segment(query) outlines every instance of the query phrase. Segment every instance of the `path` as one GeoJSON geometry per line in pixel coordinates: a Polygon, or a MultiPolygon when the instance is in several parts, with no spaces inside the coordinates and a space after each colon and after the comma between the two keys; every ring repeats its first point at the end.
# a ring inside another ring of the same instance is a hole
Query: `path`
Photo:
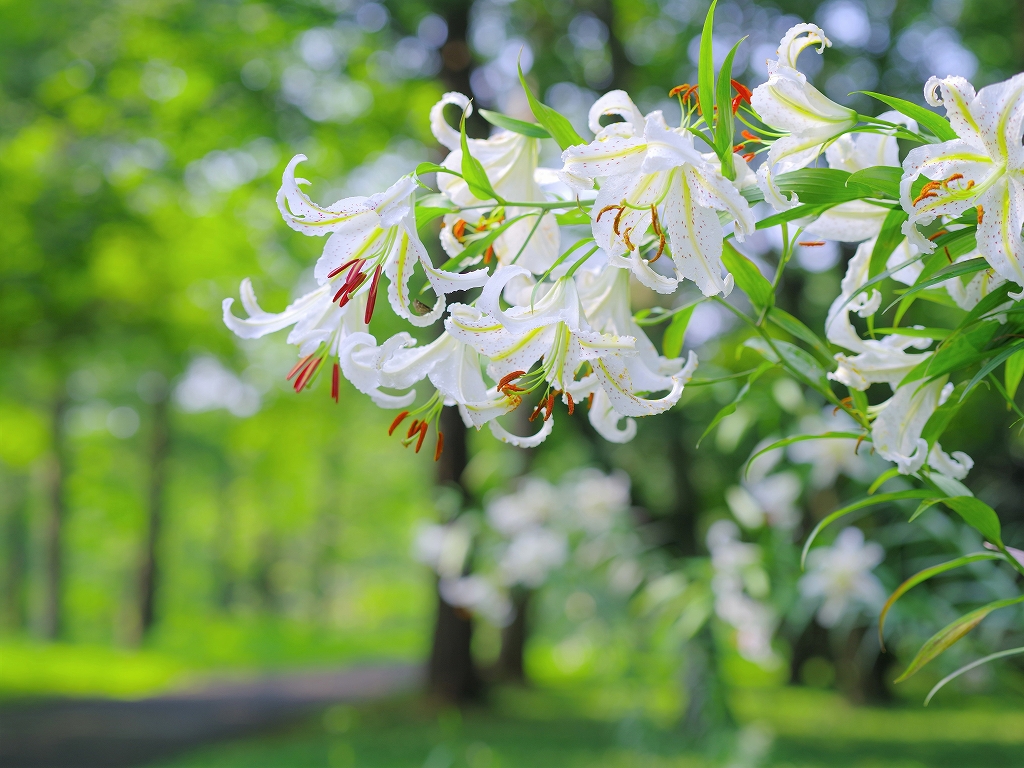
{"type": "Polygon", "coordinates": [[[391,665],[273,675],[243,682],[215,683],[194,691],[185,691],[138,700],[68,699],[28,703],[6,703],[0,710],[0,768],[128,768],[153,762],[210,741],[244,735],[304,717],[314,710],[334,703],[367,700],[416,689],[422,679],[422,669],[409,665],[391,665]]]}

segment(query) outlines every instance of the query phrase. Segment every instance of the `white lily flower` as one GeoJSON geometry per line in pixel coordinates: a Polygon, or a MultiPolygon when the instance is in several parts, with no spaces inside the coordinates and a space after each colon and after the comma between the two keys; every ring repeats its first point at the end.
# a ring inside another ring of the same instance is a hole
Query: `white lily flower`
{"type": "MultiPolygon", "coordinates": [[[[991,268],[966,276],[968,282],[964,283],[964,278],[956,277],[944,282],[947,291],[950,296],[960,308],[966,311],[970,311],[986,296],[1000,286],[1006,283],[1006,279],[991,268]]],[[[981,255],[979,252],[975,251],[958,258],[955,263],[963,262],[981,255]]]]}
{"type": "MultiPolygon", "coordinates": [[[[547,198],[536,180],[540,148],[540,140],[502,129],[489,139],[467,139],[470,154],[480,161],[495,191],[503,199],[515,202],[545,202],[547,198]]],[[[493,250],[499,264],[515,263],[537,274],[545,272],[558,257],[560,240],[559,229],[555,216],[550,212],[543,212],[538,225],[536,216],[530,216],[512,225],[494,241],[493,250]]],[[[531,212],[529,208],[509,207],[496,216],[493,212],[481,216],[483,209],[445,215],[441,241],[448,255],[455,256],[461,252],[472,235],[498,226],[503,222],[531,212]]],[[[436,103],[430,113],[431,129],[436,139],[451,151],[441,165],[461,174],[462,163],[461,134],[450,126],[444,116],[444,107],[449,104],[457,106],[468,115],[473,112],[469,97],[457,92],[448,92],[436,103]]],[[[463,178],[451,174],[439,173],[437,179],[438,189],[457,206],[478,206],[483,202],[476,198],[463,178]]]]}
{"type": "MultiPolygon", "coordinates": [[[[883,133],[870,133],[844,134],[831,143],[824,151],[829,167],[851,173],[878,166],[900,168],[898,145],[893,128],[883,133]]],[[[805,228],[806,233],[830,240],[845,242],[861,242],[878,236],[889,209],[863,200],[854,200],[831,207],[805,228]]],[[[917,129],[916,122],[894,111],[879,114],[879,119],[896,124],[903,124],[913,131],[917,129]]]]}
{"type": "Polygon", "coordinates": [[[473,534],[465,522],[458,520],[443,525],[421,523],[417,528],[414,535],[413,550],[414,559],[430,568],[443,579],[456,579],[463,571],[466,559],[472,546],[473,534]]]}
{"type": "Polygon", "coordinates": [[[819,92],[796,67],[798,55],[807,47],[816,46],[819,54],[832,45],[820,27],[807,23],[796,25],[789,30],[780,43],[776,60],[768,60],[768,81],[754,89],[750,102],[766,124],[789,133],[774,142],[758,173],[759,184],[767,200],[779,211],[799,203],[795,194],[788,201],[779,190],[773,176],[806,167],[816,160],[829,142],[856,125],[857,113],[832,101],[819,92]]]}
{"type": "Polygon", "coordinates": [[[946,381],[948,377],[942,377],[926,383],[915,381],[896,388],[893,397],[878,406],[878,414],[872,426],[872,439],[874,448],[881,457],[896,464],[900,474],[911,474],[921,469],[929,459],[929,448],[926,440],[921,437],[925,425],[934,412],[950,395],[954,386],[946,381]]]}
{"type": "Polygon", "coordinates": [[[726,491],[726,500],[730,510],[739,522],[747,528],[753,529],[758,528],[767,523],[773,527],[789,531],[800,522],[800,511],[797,505],[802,489],[800,479],[793,472],[780,472],[755,481],[746,481],[737,486],[733,486],[726,491]]]}
{"type": "MultiPolygon", "coordinates": [[[[754,231],[755,222],[749,206],[734,184],[722,176],[694,147],[692,134],[683,128],[669,129],[660,110],[650,113],[639,125],[639,112],[630,100],[628,108],[620,103],[617,107],[630,116],[630,121],[614,123],[602,129],[590,144],[571,147],[563,152],[563,178],[583,189],[592,187],[596,178],[604,178],[592,210],[593,232],[597,244],[607,252],[610,264],[631,270],[642,284],[660,293],[672,293],[682,278],[694,281],[705,295],[728,294],[733,286],[732,275],[724,274],[721,260],[723,228],[716,211],[723,211],[734,221],[737,240],[754,231]],[[660,274],[649,266],[668,250],[676,272],[672,277],[660,274]],[[639,252],[649,228],[653,233],[654,258],[644,259],[639,252]]],[[[614,92],[617,102],[629,99],[620,92],[614,92]]]]}
{"type": "Polygon", "coordinates": [[[870,610],[877,610],[884,604],[886,594],[880,581],[871,571],[883,561],[885,551],[878,543],[865,542],[863,533],[858,528],[848,527],[840,532],[832,546],[816,548],[808,555],[808,572],[799,580],[799,588],[803,597],[808,600],[823,601],[817,612],[817,621],[824,627],[829,628],[838,624],[844,615],[856,608],[864,607],[870,610]]]}
{"type": "Polygon", "coordinates": [[[367,314],[371,314],[381,273],[389,279],[388,297],[396,314],[415,325],[425,327],[436,321],[444,313],[446,293],[482,286],[488,277],[486,269],[464,274],[454,273],[435,268],[417,234],[413,209],[413,195],[417,183],[410,177],[402,178],[386,191],[370,197],[354,197],[341,200],[326,208],[316,205],[299,188],[308,181],[294,177],[296,165],[307,158],[300,154],[291,160],[285,170],[277,201],[284,220],[294,230],[313,236],[330,235],[313,274],[321,284],[333,285],[336,291],[332,300],[344,305],[355,295],[366,291],[369,303],[367,314]],[[422,269],[437,297],[434,307],[423,313],[413,312],[414,303],[409,294],[409,281],[417,265],[422,269]]]}
{"type": "Polygon", "coordinates": [[[486,578],[474,574],[458,578],[440,579],[438,586],[440,595],[448,604],[481,616],[498,627],[504,627],[511,623],[515,615],[514,607],[508,597],[486,578]]]}
{"type": "Polygon", "coordinates": [[[974,465],[973,458],[961,451],[955,451],[950,454],[945,453],[937,441],[929,453],[928,464],[934,470],[942,474],[957,480],[964,480],[974,465]]]}
{"type": "Polygon", "coordinates": [[[935,245],[920,234],[918,227],[932,222],[939,216],[958,217],[971,208],[978,208],[978,249],[1001,277],[1024,286],[1024,241],[1020,235],[1024,217],[1024,73],[1001,83],[989,86],[976,93],[972,85],[962,77],[930,78],[925,87],[925,99],[933,106],[945,106],[948,118],[959,139],[917,147],[910,152],[903,164],[904,174],[901,184],[901,202],[909,217],[903,228],[913,244],[925,252],[933,252],[935,245]],[[929,180],[916,198],[912,193],[915,180],[923,174],[929,180]]]}
{"type": "Polygon", "coordinates": [[[542,478],[530,476],[522,479],[516,491],[499,497],[490,502],[485,509],[488,522],[494,530],[506,537],[512,537],[532,527],[552,520],[563,504],[556,488],[542,478]]]}

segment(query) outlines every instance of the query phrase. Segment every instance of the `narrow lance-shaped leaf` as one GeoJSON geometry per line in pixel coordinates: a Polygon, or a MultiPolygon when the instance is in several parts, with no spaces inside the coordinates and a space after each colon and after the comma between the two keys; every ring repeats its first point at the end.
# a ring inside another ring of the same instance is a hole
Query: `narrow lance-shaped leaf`
{"type": "Polygon", "coordinates": [[[873,166],[851,174],[847,183],[861,186],[869,189],[879,197],[889,198],[895,200],[900,200],[900,184],[902,176],[902,169],[898,167],[882,166],[873,166]]]}
{"type": "Polygon", "coordinates": [[[526,81],[521,65],[518,65],[519,79],[528,101],[530,108],[538,122],[546,129],[563,150],[571,146],[586,143],[567,119],[555,110],[541,103],[533,94],[526,81]]]}
{"type": "Polygon", "coordinates": [[[472,194],[480,200],[494,199],[499,202],[503,202],[494,189],[481,162],[470,154],[465,127],[467,113],[463,112],[460,127],[460,137],[462,156],[461,170],[463,178],[467,183],[472,194]]]}
{"type": "Polygon", "coordinates": [[[962,382],[953,389],[950,395],[942,405],[938,407],[925,424],[921,436],[927,443],[930,450],[941,438],[950,423],[963,405],[962,396],[966,387],[966,382],[962,382]]]}
{"type": "Polygon", "coordinates": [[[908,519],[908,522],[912,522],[929,509],[939,503],[942,500],[937,498],[935,499],[926,499],[922,501],[908,519]]]}
{"type": "Polygon", "coordinates": [[[969,383],[964,393],[964,397],[973,390],[986,376],[997,368],[1006,361],[1024,352],[1024,342],[1018,342],[993,351],[997,352],[994,356],[984,363],[969,383]]]}
{"type": "Polygon", "coordinates": [[[745,465],[745,475],[748,475],[752,462],[764,454],[797,443],[811,440],[828,439],[854,439],[860,441],[866,440],[870,441],[866,433],[848,432],[835,431],[812,435],[799,435],[778,440],[758,451],[749,458],[745,465]]]}
{"type": "Polygon", "coordinates": [[[687,327],[696,305],[696,303],[676,313],[665,331],[663,338],[663,351],[665,356],[669,358],[677,358],[681,353],[687,327]]]}
{"type": "Polygon", "coordinates": [[[777,307],[772,307],[767,314],[767,319],[781,329],[811,346],[830,370],[834,369],[835,361],[830,351],[823,341],[800,320],[777,307]]]}
{"type": "Polygon", "coordinates": [[[957,135],[948,121],[936,113],[906,100],[869,91],[857,91],[861,93],[873,97],[906,116],[915,120],[930,131],[942,141],[949,141],[957,139],[957,135]]]}
{"type": "Polygon", "coordinates": [[[775,366],[768,362],[763,362],[754,371],[732,401],[721,409],[716,415],[697,441],[697,447],[714,429],[723,419],[735,412],[738,406],[747,395],[753,383],[762,375],[775,366]]]}
{"type": "Polygon", "coordinates": [[[997,513],[989,506],[974,496],[957,496],[942,500],[943,504],[956,512],[970,525],[981,533],[984,537],[997,546],[1002,546],[1000,522],[997,513]]]}
{"type": "Polygon", "coordinates": [[[842,517],[855,511],[879,504],[909,499],[919,499],[926,498],[936,495],[933,490],[911,490],[887,493],[863,499],[841,508],[828,515],[815,526],[804,545],[801,555],[801,568],[803,568],[809,549],[819,533],[826,527],[842,517]]]}
{"type": "Polygon", "coordinates": [[[736,284],[759,310],[769,306],[772,299],[772,285],[761,273],[753,262],[734,248],[728,241],[723,241],[723,248],[722,259],[725,267],[733,276],[736,284]]]}
{"type": "Polygon", "coordinates": [[[1024,602],[1024,595],[1017,597],[996,601],[975,610],[961,617],[948,625],[930,638],[921,648],[904,673],[897,678],[895,682],[902,682],[915,674],[928,663],[953,645],[968,633],[993,611],[1024,602]]]}
{"type": "Polygon", "coordinates": [[[1008,396],[1011,400],[1015,398],[1016,392],[1024,375],[1024,350],[1016,352],[1007,359],[1004,374],[1004,379],[1006,391],[1008,396]]]}
{"type": "Polygon", "coordinates": [[[898,467],[892,467],[884,472],[875,479],[868,488],[867,493],[870,496],[874,494],[884,483],[900,474],[898,467]]]}
{"type": "Polygon", "coordinates": [[[479,114],[486,120],[493,125],[519,134],[538,139],[551,138],[551,134],[542,126],[516,119],[500,113],[480,108],[479,114]]]}
{"type": "Polygon", "coordinates": [[[716,95],[717,121],[715,128],[715,136],[716,150],[721,162],[722,174],[728,179],[733,180],[736,176],[733,154],[734,122],[731,106],[732,86],[732,63],[738,48],[747,37],[743,37],[737,42],[727,55],[719,72],[716,95]]]}
{"type": "Polygon", "coordinates": [[[707,13],[702,32],[699,52],[698,69],[698,99],[701,113],[709,130],[713,128],[714,84],[713,37],[713,26],[714,16],[717,0],[713,0],[707,13]]]}
{"type": "Polygon", "coordinates": [[[887,214],[878,237],[872,250],[869,267],[869,278],[873,277],[882,272],[888,259],[905,237],[902,231],[902,227],[909,217],[900,207],[892,210],[887,214]]]}
{"type": "Polygon", "coordinates": [[[976,553],[959,557],[949,561],[924,569],[906,580],[891,594],[880,612],[878,630],[880,646],[885,651],[884,636],[884,628],[887,615],[898,599],[915,586],[939,574],[976,562],[1003,559],[1000,555],[993,553],[976,553]]]}
{"type": "Polygon", "coordinates": [[[957,677],[975,668],[991,661],[1019,654],[1024,653],[1024,646],[1020,647],[1003,650],[986,656],[967,664],[940,680],[931,690],[924,701],[924,705],[927,706],[936,693],[947,684],[957,677]]]}

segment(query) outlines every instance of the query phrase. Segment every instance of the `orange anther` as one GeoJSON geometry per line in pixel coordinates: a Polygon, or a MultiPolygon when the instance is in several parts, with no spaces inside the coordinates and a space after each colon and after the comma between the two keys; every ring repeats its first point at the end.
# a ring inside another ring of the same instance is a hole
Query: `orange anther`
{"type": "Polygon", "coordinates": [[[761,142],[763,140],[749,131],[745,129],[741,131],[741,136],[749,141],[757,142],[761,142]]]}
{"type": "Polygon", "coordinates": [[[818,247],[827,245],[825,241],[802,241],[797,244],[804,247],[818,247]]]}
{"type": "Polygon", "coordinates": [[[747,153],[742,156],[742,158],[745,162],[749,162],[753,160],[757,154],[753,153],[747,153]]]}
{"type": "Polygon", "coordinates": [[[435,462],[439,460],[443,450],[443,446],[444,438],[443,433],[439,430],[438,432],[437,441],[434,458],[435,462]]]}
{"type": "Polygon", "coordinates": [[[462,219],[458,219],[455,223],[452,228],[452,234],[457,240],[461,240],[464,236],[465,230],[467,223],[462,219]]]}
{"type": "Polygon", "coordinates": [[[565,394],[567,402],[567,409],[569,415],[573,415],[575,406],[574,401],[570,393],[566,392],[565,394]]]}
{"type": "Polygon", "coordinates": [[[409,415],[409,411],[406,410],[399,413],[392,423],[388,431],[388,435],[391,436],[404,419],[409,415]]]}
{"type": "Polygon", "coordinates": [[[417,419],[414,419],[406,435],[407,439],[412,437],[419,429],[421,421],[417,419]]]}
{"type": "Polygon", "coordinates": [[[675,87],[670,90],[668,94],[669,98],[675,97],[685,91],[689,89],[689,84],[683,84],[675,87]]]}
{"type": "Polygon", "coordinates": [[[415,452],[417,453],[420,451],[423,442],[428,430],[428,425],[426,421],[421,423],[419,431],[419,437],[416,444],[415,452]]]}
{"type": "Polygon", "coordinates": [[[984,210],[983,206],[979,205],[977,207],[977,223],[979,226],[982,225],[984,217],[984,210]]]}

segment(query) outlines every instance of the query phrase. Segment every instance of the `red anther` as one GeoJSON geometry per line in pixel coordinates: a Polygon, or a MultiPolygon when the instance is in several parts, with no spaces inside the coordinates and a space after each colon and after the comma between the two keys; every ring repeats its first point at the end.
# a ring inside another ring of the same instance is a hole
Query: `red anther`
{"type": "Polygon", "coordinates": [[[621,218],[625,210],[625,206],[620,206],[618,212],[613,222],[613,231],[616,235],[620,235],[619,228],[621,218]]]}
{"type": "Polygon", "coordinates": [[[737,113],[741,104],[744,100],[741,95],[737,95],[732,99],[731,104],[731,110],[734,115],[737,113]]]}
{"type": "Polygon", "coordinates": [[[504,376],[498,383],[496,388],[499,390],[504,390],[513,381],[526,374],[526,371],[518,370],[504,376]]]}
{"type": "Polygon", "coordinates": [[[757,142],[761,142],[763,140],[749,131],[745,129],[741,131],[741,136],[749,141],[757,142]]]}
{"type": "Polygon", "coordinates": [[[681,93],[689,89],[689,84],[683,84],[675,87],[670,90],[668,94],[670,98],[678,96],[681,93]]]}
{"type": "Polygon", "coordinates": [[[419,431],[419,437],[416,444],[415,452],[417,453],[420,451],[423,442],[428,430],[428,425],[425,421],[421,423],[419,431]]]}
{"type": "Polygon", "coordinates": [[[392,423],[388,431],[388,435],[391,436],[404,419],[409,415],[409,411],[405,410],[398,414],[392,423]]]}
{"type": "Polygon", "coordinates": [[[749,162],[751,161],[755,158],[756,154],[757,153],[747,153],[743,155],[742,154],[742,158],[745,162],[749,162]]]}
{"type": "Polygon", "coordinates": [[[330,272],[327,276],[328,279],[335,277],[357,261],[359,259],[351,259],[351,260],[343,264],[330,272]]]}
{"type": "Polygon", "coordinates": [[[732,86],[737,92],[739,97],[750,103],[752,95],[752,91],[744,85],[732,78],[730,82],[732,86]]]}
{"type": "Polygon", "coordinates": [[[305,368],[296,379],[294,386],[295,392],[301,392],[310,381],[323,359],[324,358],[315,358],[312,363],[305,368]]]}
{"type": "Polygon", "coordinates": [[[286,380],[290,380],[310,359],[314,355],[310,354],[300,360],[291,370],[286,377],[286,380]]]}
{"type": "Polygon", "coordinates": [[[353,281],[351,285],[346,286],[347,293],[342,298],[339,302],[339,308],[344,307],[350,301],[355,290],[360,287],[367,277],[366,273],[358,273],[358,277],[353,281]]]}
{"type": "Polygon", "coordinates": [[[601,209],[596,217],[596,221],[599,222],[604,213],[610,210],[617,210],[622,206],[612,205],[608,205],[601,209]]]}
{"type": "Polygon", "coordinates": [[[442,453],[443,449],[444,436],[440,429],[438,432],[434,458],[435,462],[438,461],[442,453]]]}
{"type": "Polygon", "coordinates": [[[802,241],[797,244],[803,247],[818,247],[827,245],[825,241],[802,241]]]}
{"type": "Polygon", "coordinates": [[[574,401],[570,393],[566,392],[565,394],[567,401],[567,408],[569,416],[573,415],[575,406],[574,401]]]}
{"type": "Polygon", "coordinates": [[[588,410],[592,408],[593,406],[594,394],[593,392],[588,395],[588,410]]]}
{"type": "Polygon", "coordinates": [[[664,251],[666,243],[666,238],[664,234],[659,234],[659,246],[655,255],[654,258],[648,260],[648,264],[656,262],[662,255],[664,251]]]}
{"type": "Polygon", "coordinates": [[[543,421],[546,421],[552,416],[555,396],[556,392],[551,392],[548,396],[545,405],[546,414],[543,421]]]}
{"type": "Polygon", "coordinates": [[[939,237],[943,235],[948,234],[948,230],[944,229],[940,229],[940,230],[936,232],[932,235],[928,237],[928,241],[934,241],[939,237]]]}
{"type": "Polygon", "coordinates": [[[467,224],[465,220],[459,218],[452,227],[452,234],[457,240],[461,240],[464,235],[466,226],[467,224]]]}
{"type": "Polygon", "coordinates": [[[953,262],[948,246],[943,248],[946,256],[949,263],[953,263],[953,262]]]}
{"type": "Polygon", "coordinates": [[[699,84],[695,84],[690,86],[683,95],[682,98],[686,100],[693,96],[698,100],[698,108],[699,106],[699,97],[697,96],[697,92],[699,88],[699,84]]]}
{"type": "Polygon", "coordinates": [[[419,419],[414,419],[407,433],[407,439],[412,437],[418,430],[421,423],[419,419]]]}
{"type": "Polygon", "coordinates": [[[979,226],[983,224],[984,214],[984,210],[983,206],[979,205],[977,207],[977,223],[979,226]]]}
{"type": "Polygon", "coordinates": [[[483,261],[484,264],[489,264],[493,257],[494,253],[494,245],[489,245],[486,250],[484,254],[483,261]]]}
{"type": "Polygon", "coordinates": [[[745,143],[741,143],[734,146],[732,151],[734,152],[732,153],[737,153],[745,147],[745,143]]]}
{"type": "Polygon", "coordinates": [[[373,314],[379,281],[382,270],[382,265],[378,265],[375,270],[369,291],[366,309],[364,315],[364,323],[368,325],[370,322],[373,314]]]}
{"type": "Polygon", "coordinates": [[[544,409],[545,401],[541,400],[531,414],[528,420],[532,423],[542,411],[544,409]]]}
{"type": "Polygon", "coordinates": [[[340,370],[340,365],[336,362],[333,364],[332,377],[331,396],[337,404],[339,398],[340,370]]]}

